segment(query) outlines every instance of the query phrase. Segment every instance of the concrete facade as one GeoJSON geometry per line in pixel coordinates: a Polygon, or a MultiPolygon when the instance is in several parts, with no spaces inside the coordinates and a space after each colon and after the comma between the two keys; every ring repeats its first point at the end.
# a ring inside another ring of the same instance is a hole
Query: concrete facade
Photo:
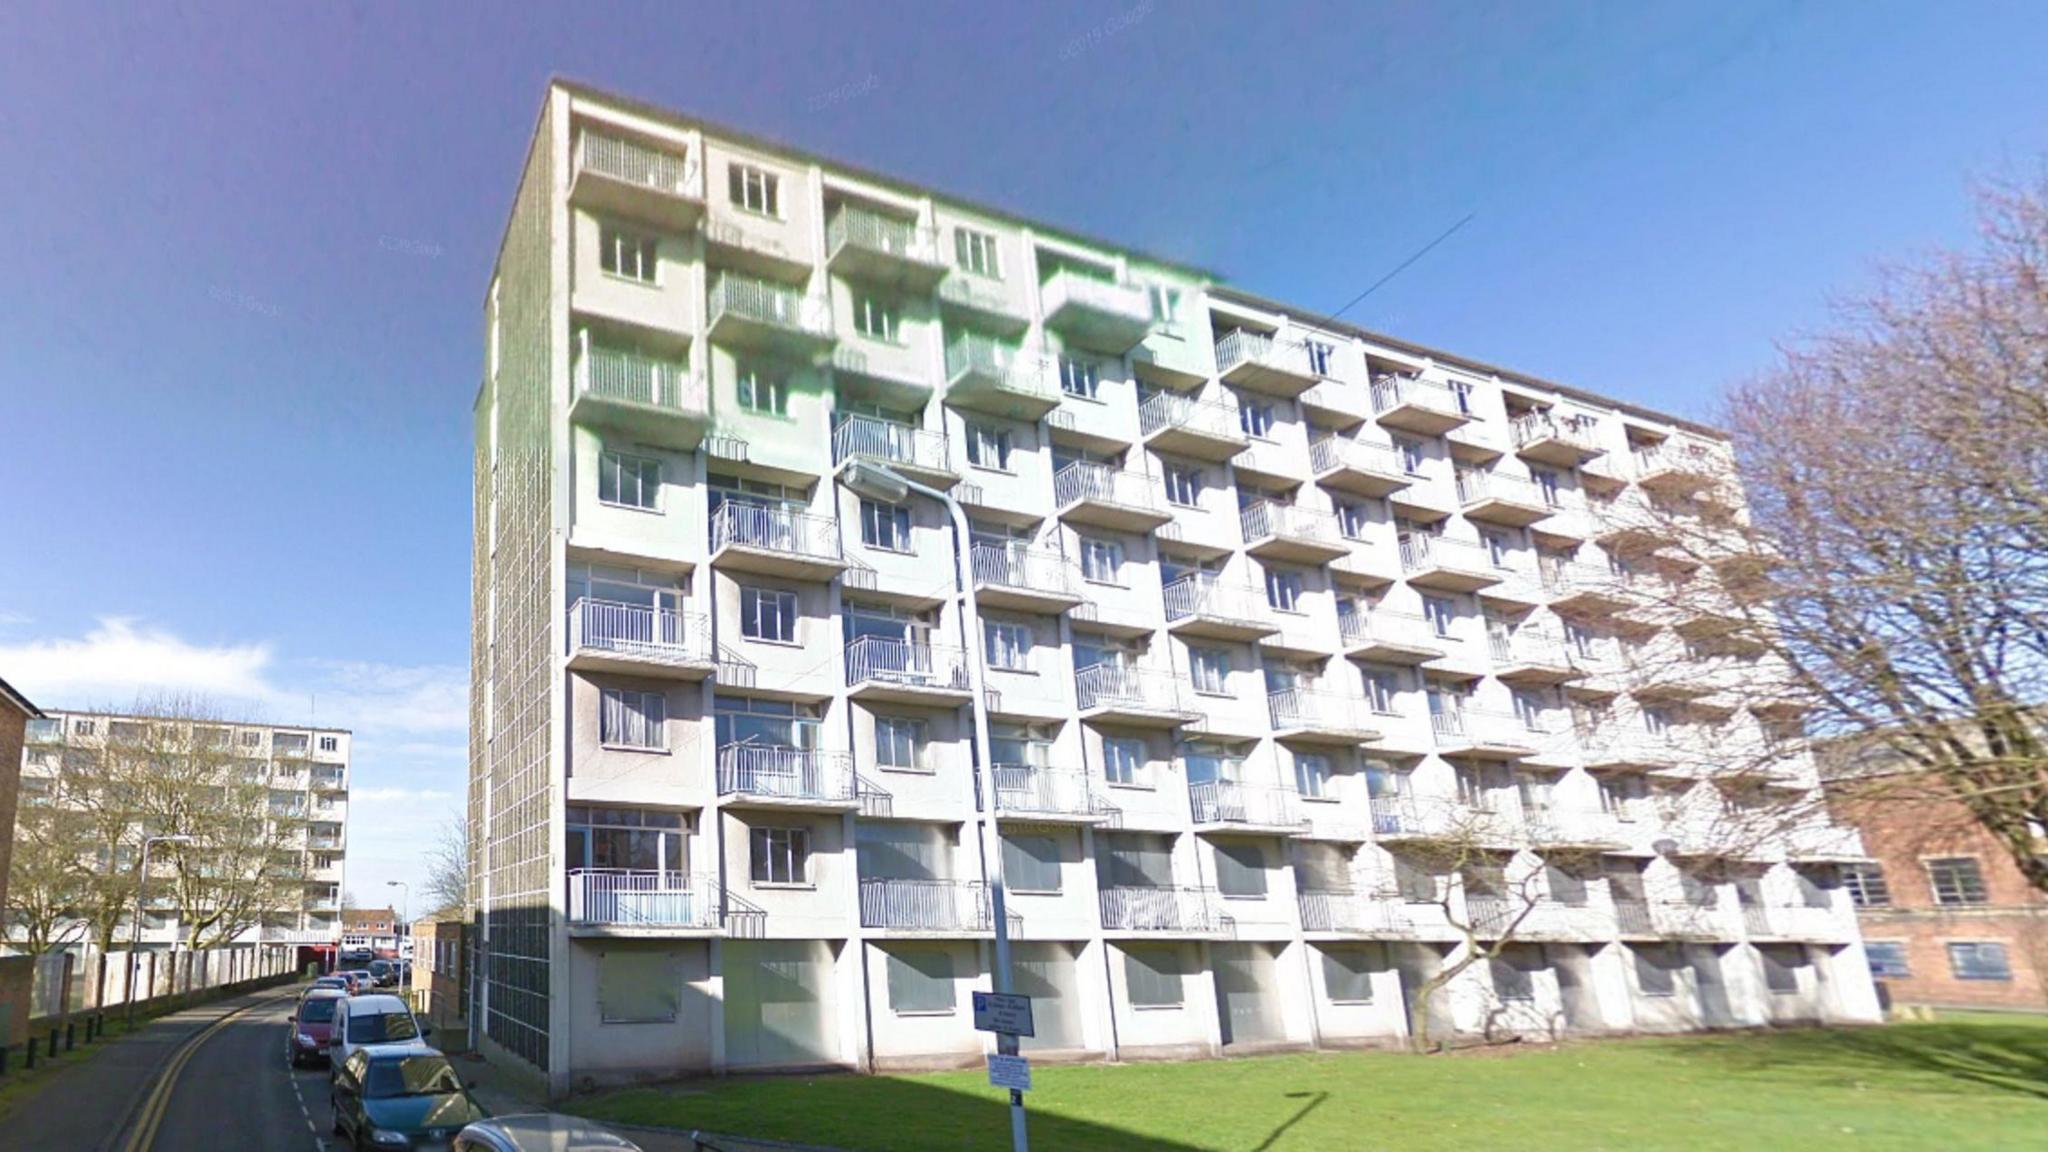
{"type": "MultiPolygon", "coordinates": [[[[486,364],[478,395],[471,803],[479,1024],[486,1042],[568,1088],[582,1083],[769,1067],[895,1068],[973,1063],[992,1046],[967,1018],[967,990],[989,984],[986,853],[1004,852],[1020,987],[1035,998],[1041,1059],[1124,1059],[1398,1042],[1413,1028],[1411,998],[1510,884],[1537,902],[1514,950],[1469,970],[1431,1010],[1462,1032],[1668,1029],[1875,1016],[1854,920],[1832,877],[1854,840],[1818,823],[1740,846],[1714,839],[1727,802],[1712,767],[1761,740],[1762,718],[1738,689],[1677,694],[1640,676],[1689,622],[1627,616],[1630,569],[1615,525],[1635,504],[1672,495],[1734,503],[1727,443],[1707,428],[1291,310],[1164,262],[577,86],[549,89],[486,303],[486,364]],[[934,501],[876,504],[836,481],[851,460],[877,462],[952,493],[972,520],[966,549],[983,627],[969,635],[952,576],[955,540],[934,501]],[[1426,846],[1479,823],[1496,837],[1491,873],[1428,875],[1426,846]],[[996,796],[979,795],[969,721],[967,660],[987,667],[996,796]],[[976,813],[988,803],[1001,837],[982,843],[976,813]]],[[[1781,788],[1814,788],[1811,761],[1790,749],[1772,769],[1781,788]]]]}

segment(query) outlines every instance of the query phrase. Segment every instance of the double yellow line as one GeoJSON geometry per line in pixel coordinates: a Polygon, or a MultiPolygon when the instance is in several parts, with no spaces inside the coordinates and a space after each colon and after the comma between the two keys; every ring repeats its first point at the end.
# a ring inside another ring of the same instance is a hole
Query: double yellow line
{"type": "Polygon", "coordinates": [[[128,1141],[123,1146],[123,1152],[145,1152],[153,1143],[174,1091],[176,1082],[184,1067],[208,1039],[234,1022],[236,1017],[253,1009],[270,1006],[276,1002],[272,999],[238,1008],[226,1013],[202,1031],[184,1042],[173,1055],[144,1102],[128,1141]]]}

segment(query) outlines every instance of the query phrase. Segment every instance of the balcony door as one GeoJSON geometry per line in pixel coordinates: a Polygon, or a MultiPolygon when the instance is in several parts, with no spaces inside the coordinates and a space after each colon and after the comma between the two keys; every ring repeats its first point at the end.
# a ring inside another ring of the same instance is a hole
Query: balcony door
{"type": "Polygon", "coordinates": [[[1441,734],[1453,735],[1463,733],[1466,695],[1454,687],[1432,683],[1425,689],[1433,732],[1441,734]]]}
{"type": "Polygon", "coordinates": [[[567,809],[565,867],[571,871],[593,869],[679,875],[688,871],[683,836],[684,818],[682,813],[572,805],[567,809]]]}

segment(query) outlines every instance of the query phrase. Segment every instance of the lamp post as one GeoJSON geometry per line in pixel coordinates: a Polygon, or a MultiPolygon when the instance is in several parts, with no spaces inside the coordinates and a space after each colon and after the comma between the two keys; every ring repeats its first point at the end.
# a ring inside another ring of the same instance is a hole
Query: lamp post
{"type": "Polygon", "coordinates": [[[401,889],[401,904],[397,923],[394,924],[394,950],[402,953],[399,959],[403,959],[402,952],[401,927],[409,922],[409,883],[402,881],[386,881],[387,887],[396,887],[401,889]]]}
{"type": "Polygon", "coordinates": [[[152,845],[159,843],[174,844],[191,844],[194,838],[188,834],[169,835],[146,836],[142,842],[135,909],[128,961],[126,1008],[126,1021],[132,1026],[134,1018],[140,937],[143,921],[144,896],[149,870],[150,852],[152,845]]]}
{"type": "MultiPolygon", "coordinates": [[[[983,642],[972,573],[968,560],[969,523],[963,508],[947,492],[916,482],[885,466],[857,459],[848,460],[838,478],[854,493],[886,503],[899,503],[912,493],[937,500],[946,508],[953,525],[953,559],[960,595],[960,607],[977,755],[977,780],[983,800],[977,811],[977,841],[991,895],[994,941],[994,991],[1001,996],[1011,994],[1012,974],[1001,849],[989,851],[997,801],[987,708],[983,642]]],[[[1014,1152],[1029,1152],[1023,1092],[1010,1090],[1012,1135],[1014,1152]]],[[[998,1053],[1016,1056],[1019,1037],[998,1031],[998,1053]]]]}

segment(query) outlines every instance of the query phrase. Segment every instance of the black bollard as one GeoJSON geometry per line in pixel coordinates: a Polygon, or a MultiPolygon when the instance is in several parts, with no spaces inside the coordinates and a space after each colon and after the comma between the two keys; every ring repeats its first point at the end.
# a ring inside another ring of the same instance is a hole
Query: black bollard
{"type": "Polygon", "coordinates": [[[60,1028],[52,1026],[49,1032],[47,1055],[54,1059],[59,1053],[60,1028]]]}
{"type": "Polygon", "coordinates": [[[76,1045],[75,1022],[67,1021],[64,1027],[64,1044],[66,1052],[74,1051],[76,1045]]]}
{"type": "Polygon", "coordinates": [[[9,1049],[6,1045],[0,1043],[0,1077],[6,1076],[9,1049]]]}
{"type": "Polygon", "coordinates": [[[26,1042],[25,1068],[32,1069],[36,1066],[37,1046],[37,1039],[32,1035],[26,1042]]]}

